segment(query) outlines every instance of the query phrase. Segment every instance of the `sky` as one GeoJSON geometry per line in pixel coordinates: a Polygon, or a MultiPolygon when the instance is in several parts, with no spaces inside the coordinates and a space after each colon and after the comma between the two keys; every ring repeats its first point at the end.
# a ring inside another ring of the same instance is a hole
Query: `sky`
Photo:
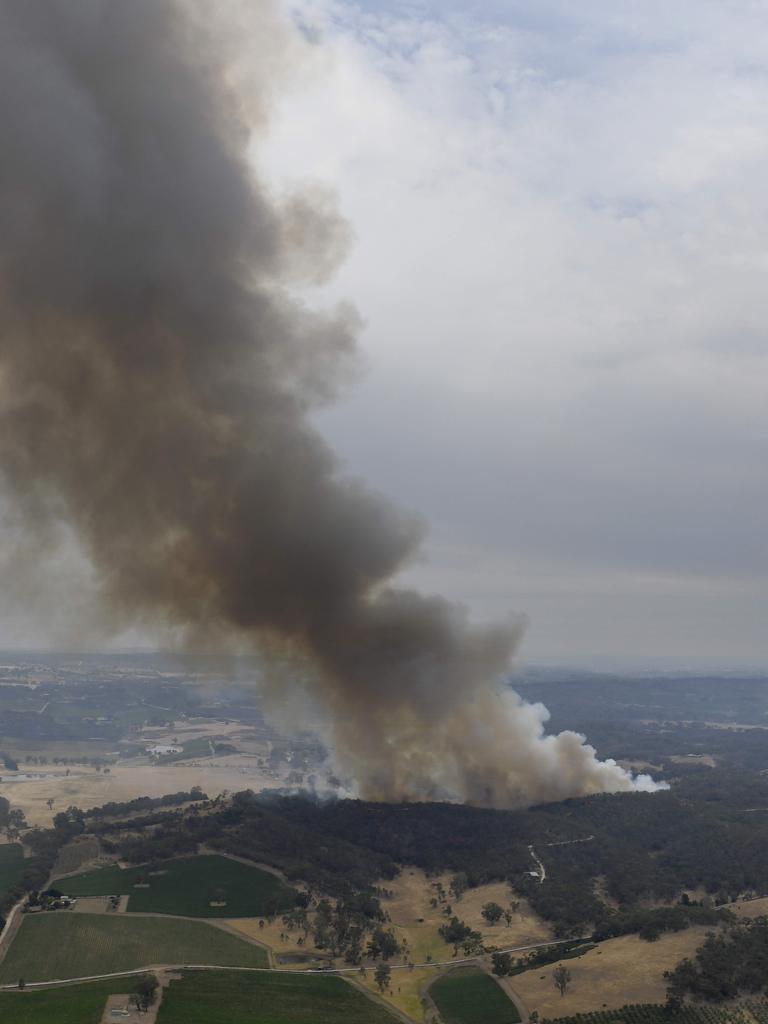
{"type": "MultiPolygon", "coordinates": [[[[716,664],[768,667],[766,540],[768,409],[768,10],[753,0],[411,0],[407,1],[283,0],[303,39],[303,67],[273,104],[271,135],[253,151],[253,162],[278,191],[297,181],[326,189],[348,222],[353,240],[346,260],[330,283],[305,296],[315,306],[351,301],[364,320],[358,372],[339,402],[316,416],[317,424],[344,460],[345,468],[429,522],[428,543],[402,579],[464,603],[480,621],[524,615],[528,624],[520,656],[524,662],[716,664]]],[[[0,643],[22,642],[41,634],[6,601],[0,643]]],[[[73,563],[63,556],[63,593],[73,594],[73,563]]]]}
{"type": "Polygon", "coordinates": [[[656,660],[768,666],[766,540],[768,405],[768,193],[768,12],[762,3],[670,0],[568,2],[497,0],[386,3],[300,0],[286,5],[314,52],[305,75],[276,105],[270,141],[254,157],[275,183],[312,180],[332,189],[355,237],[349,256],[331,285],[312,302],[350,300],[365,319],[360,374],[341,402],[317,419],[349,468],[431,524],[423,557],[404,574],[407,581],[462,601],[482,620],[522,614],[529,622],[520,657],[529,661],[656,660]]]}

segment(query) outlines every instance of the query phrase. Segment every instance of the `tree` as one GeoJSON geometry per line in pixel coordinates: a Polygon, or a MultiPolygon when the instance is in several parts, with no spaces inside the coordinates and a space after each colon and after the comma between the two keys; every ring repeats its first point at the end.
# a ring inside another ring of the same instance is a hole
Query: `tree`
{"type": "Polygon", "coordinates": [[[368,943],[367,951],[370,956],[376,958],[380,956],[387,960],[398,953],[400,947],[396,936],[392,930],[386,931],[381,928],[376,928],[373,933],[368,943]]]}
{"type": "Polygon", "coordinates": [[[501,977],[510,975],[512,971],[512,958],[509,952],[498,952],[492,954],[492,969],[494,974],[501,977]]]}
{"type": "Polygon", "coordinates": [[[460,872],[451,877],[449,887],[449,891],[457,902],[460,901],[461,897],[468,887],[468,879],[466,873],[460,872]]]}
{"type": "Polygon", "coordinates": [[[158,985],[158,979],[153,975],[148,975],[138,979],[130,995],[130,1001],[141,1012],[147,1012],[149,1008],[155,1002],[158,985]]]}
{"type": "Polygon", "coordinates": [[[439,932],[444,941],[454,946],[454,953],[458,953],[458,947],[466,945],[468,954],[480,945],[482,938],[481,934],[473,930],[454,915],[449,923],[440,927],[439,932]]]}
{"type": "Polygon", "coordinates": [[[648,942],[654,942],[658,940],[660,936],[660,931],[653,923],[649,922],[641,927],[638,934],[640,938],[648,942]]]}
{"type": "Polygon", "coordinates": [[[12,842],[18,839],[21,829],[26,827],[27,824],[25,819],[24,812],[18,808],[14,808],[7,813],[5,826],[7,838],[12,842]]]}
{"type": "Polygon", "coordinates": [[[487,921],[489,925],[495,925],[501,918],[504,912],[502,907],[497,903],[492,901],[483,905],[481,912],[483,918],[487,921]]]}
{"type": "Polygon", "coordinates": [[[519,911],[520,905],[520,900],[512,900],[508,909],[504,910],[503,915],[508,928],[511,924],[513,915],[519,911]]]}
{"type": "Polygon", "coordinates": [[[25,979],[21,976],[18,980],[18,989],[20,990],[24,990],[26,985],[25,979]]]}
{"type": "Polygon", "coordinates": [[[391,970],[389,964],[382,961],[377,966],[375,972],[375,981],[379,989],[382,994],[389,985],[391,977],[391,970]]]}
{"type": "Polygon", "coordinates": [[[571,980],[571,973],[565,965],[560,964],[555,969],[552,976],[555,987],[559,990],[561,997],[563,997],[567,988],[567,987],[571,980]]]}

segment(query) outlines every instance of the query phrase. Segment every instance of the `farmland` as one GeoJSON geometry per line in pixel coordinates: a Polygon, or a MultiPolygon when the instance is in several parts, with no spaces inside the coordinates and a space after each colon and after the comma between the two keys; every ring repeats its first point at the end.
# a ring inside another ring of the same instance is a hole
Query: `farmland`
{"type": "Polygon", "coordinates": [[[393,1024],[395,1017],[339,978],[298,976],[290,974],[253,974],[221,971],[201,973],[188,972],[180,981],[172,981],[166,991],[157,1024],[278,1024],[393,1024]]]}
{"type": "Polygon", "coordinates": [[[474,967],[462,967],[451,970],[436,980],[429,988],[429,994],[436,1006],[445,1024],[515,1024],[521,1020],[515,1006],[497,982],[486,973],[474,967]]]}
{"type": "Polygon", "coordinates": [[[0,993],[0,1020],[5,1024],[49,1024],[52,1020],[59,1024],[99,1024],[106,999],[110,994],[125,992],[137,979],[116,978],[88,984],[68,986],[48,990],[5,993],[0,993]]]}
{"type": "Polygon", "coordinates": [[[203,855],[161,862],[157,866],[122,869],[117,866],[104,867],[61,881],[60,889],[73,896],[129,895],[128,912],[148,912],[196,917],[257,917],[271,911],[282,911],[292,908],[296,893],[273,874],[222,856],[203,855]]]}
{"type": "MultiPolygon", "coordinates": [[[[764,1000],[751,1000],[739,1005],[724,1007],[686,1005],[672,1013],[660,1004],[631,1004],[617,1010],[581,1014],[577,1017],[559,1017],[554,1019],[559,1024],[768,1024],[768,1002],[764,1000]]],[[[553,1024],[547,1018],[542,1024],[553,1024]]]]}
{"type": "Polygon", "coordinates": [[[24,865],[23,849],[18,843],[9,845],[0,845],[0,897],[15,883],[23,871],[24,865]]]}
{"type": "Polygon", "coordinates": [[[149,917],[139,918],[59,912],[26,918],[0,967],[0,983],[11,983],[22,977],[29,982],[82,977],[161,964],[200,963],[228,966],[267,966],[267,956],[264,950],[203,922],[149,917]]]}

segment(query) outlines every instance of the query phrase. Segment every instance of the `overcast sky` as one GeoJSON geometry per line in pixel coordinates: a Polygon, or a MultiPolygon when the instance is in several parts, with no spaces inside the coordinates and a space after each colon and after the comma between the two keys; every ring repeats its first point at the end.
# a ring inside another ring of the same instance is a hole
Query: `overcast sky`
{"type": "MultiPolygon", "coordinates": [[[[757,0],[281,0],[302,34],[306,60],[274,110],[272,134],[253,159],[277,190],[308,179],[334,191],[355,238],[347,259],[330,285],[306,298],[315,305],[350,300],[363,316],[361,372],[340,403],[316,418],[349,469],[431,524],[422,559],[405,574],[410,583],[464,602],[480,620],[527,615],[523,660],[597,663],[596,658],[768,665],[768,573],[765,530],[768,478],[768,8],[757,0]]],[[[0,645],[47,639],[33,610],[10,591],[7,571],[0,597],[0,645]]],[[[59,607],[76,608],[81,570],[62,552],[58,575],[43,558],[47,597],[59,607]]],[[[14,548],[17,559],[40,556],[14,548]]]]}
{"type": "Polygon", "coordinates": [[[768,665],[766,537],[768,398],[768,13],[762,2],[689,0],[451,0],[393,3],[297,0],[288,4],[314,53],[304,77],[278,104],[270,144],[256,156],[275,182],[312,178],[333,188],[354,232],[355,246],[327,293],[311,301],[352,300],[365,319],[363,373],[343,401],[317,421],[353,471],[429,521],[431,529],[423,561],[408,572],[409,580],[467,603],[481,619],[524,613],[530,621],[521,656],[529,661],[667,658],[768,665]]]}

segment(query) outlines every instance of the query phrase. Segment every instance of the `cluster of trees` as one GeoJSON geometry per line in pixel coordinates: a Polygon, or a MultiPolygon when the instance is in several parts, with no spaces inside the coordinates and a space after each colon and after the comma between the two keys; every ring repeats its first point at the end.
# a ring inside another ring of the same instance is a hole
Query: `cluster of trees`
{"type": "MultiPolygon", "coordinates": [[[[397,861],[419,865],[429,872],[454,871],[447,889],[435,882],[433,901],[450,918],[465,889],[489,881],[507,879],[553,927],[557,937],[582,936],[593,929],[601,938],[640,930],[647,939],[695,923],[717,923],[709,908],[673,907],[653,911],[639,909],[648,898],[676,905],[682,890],[704,886],[720,904],[748,891],[768,893],[768,861],[763,857],[768,831],[755,814],[735,816],[731,808],[678,798],[674,793],[605,795],[520,811],[506,812],[446,804],[388,805],[345,800],[321,804],[304,797],[258,796],[248,792],[186,812],[154,813],[124,823],[131,834],[115,846],[128,861],[139,862],[194,852],[199,843],[266,862],[335,896],[368,889],[377,879],[395,877],[397,861]],[[546,885],[531,877],[531,843],[548,866],[546,885]],[[621,909],[613,910],[595,891],[598,877],[621,909]],[[594,841],[570,842],[593,835],[594,841]]],[[[120,832],[121,822],[91,826],[97,831],[120,832]]],[[[497,907],[488,907],[488,924],[501,920],[497,907]]]]}
{"type": "Polygon", "coordinates": [[[18,771],[18,763],[10,754],[4,751],[0,751],[0,760],[6,770],[13,771],[18,771]]]}
{"type": "Polygon", "coordinates": [[[536,950],[523,957],[515,958],[508,952],[492,952],[492,971],[498,976],[506,976],[518,974],[530,969],[547,965],[561,960],[579,957],[595,947],[594,943],[587,943],[571,942],[554,945],[536,950]]]}
{"type": "Polygon", "coordinates": [[[341,956],[351,965],[360,964],[364,956],[385,962],[399,954],[407,956],[409,950],[407,942],[401,944],[392,929],[384,926],[390,920],[370,893],[361,893],[332,902],[325,898],[317,898],[299,891],[296,907],[282,915],[281,921],[288,934],[299,929],[302,933],[297,939],[297,945],[303,945],[311,935],[315,948],[328,951],[332,958],[341,956]]]}
{"type": "Polygon", "coordinates": [[[139,978],[135,984],[129,996],[129,1001],[139,1012],[147,1013],[156,1000],[159,984],[155,975],[150,974],[139,978]]]}
{"type": "Polygon", "coordinates": [[[377,880],[395,878],[399,868],[390,858],[337,837],[320,832],[283,814],[270,804],[261,802],[250,791],[235,794],[225,803],[214,801],[183,811],[162,812],[125,822],[104,824],[103,830],[118,835],[113,847],[128,861],[137,863],[195,852],[201,842],[222,852],[228,852],[277,867],[292,879],[302,879],[312,887],[337,898],[372,889],[377,880]],[[130,835],[120,840],[121,825],[130,830],[130,835]]]}
{"type": "Polygon", "coordinates": [[[697,761],[697,755],[711,755],[725,770],[758,771],[767,766],[763,731],[759,729],[730,728],[725,729],[699,722],[681,722],[673,720],[656,723],[633,723],[619,720],[602,722],[579,720],[577,724],[605,756],[648,761],[660,767],[658,774],[666,778],[686,775],[689,767],[705,779],[713,774],[711,768],[697,761]],[[688,758],[689,766],[670,759],[688,755],[695,755],[688,758]]]}
{"type": "MultiPolygon", "coordinates": [[[[0,892],[0,928],[4,927],[5,916],[13,905],[24,896],[44,889],[48,880],[61,848],[81,831],[77,822],[67,818],[58,828],[44,829],[32,829],[24,834],[24,844],[30,848],[33,855],[23,861],[23,869],[15,881],[0,892]]],[[[0,823],[8,809],[8,802],[0,797],[0,823]]]]}
{"type": "Polygon", "coordinates": [[[282,916],[282,924],[289,933],[297,929],[301,931],[297,944],[301,945],[311,935],[315,947],[329,952],[333,958],[341,956],[351,965],[360,964],[364,956],[385,962],[397,955],[407,953],[408,947],[401,945],[392,929],[384,927],[388,919],[377,898],[370,893],[362,892],[337,899],[334,903],[325,898],[314,901],[305,893],[298,893],[296,907],[282,916]],[[310,909],[315,910],[310,917],[310,909]]]}
{"type": "Polygon", "coordinates": [[[81,756],[76,757],[56,756],[49,758],[43,755],[37,755],[29,754],[24,757],[25,764],[30,765],[46,765],[50,763],[56,766],[63,765],[61,766],[90,765],[99,768],[116,763],[116,758],[89,757],[81,756]]]}
{"type": "Polygon", "coordinates": [[[125,802],[112,802],[84,811],[84,817],[92,819],[100,819],[118,817],[135,814],[136,812],[150,810],[155,808],[172,807],[189,802],[207,800],[207,796],[199,786],[195,786],[189,791],[182,791],[155,798],[145,796],[136,798],[125,802]]]}
{"type": "Polygon", "coordinates": [[[12,808],[9,802],[6,798],[0,797],[0,829],[4,830],[10,843],[17,841],[20,836],[21,830],[27,827],[24,812],[18,808],[12,808]]]}
{"type": "Polygon", "coordinates": [[[686,996],[699,1000],[720,1002],[745,994],[754,994],[768,991],[768,918],[759,918],[752,921],[741,921],[723,932],[709,934],[693,960],[685,958],[672,971],[664,973],[668,983],[668,1006],[679,1006],[686,996]]]}
{"type": "Polygon", "coordinates": [[[453,946],[454,955],[457,955],[460,948],[467,957],[483,951],[482,934],[473,930],[464,922],[454,915],[450,921],[439,928],[439,933],[445,942],[453,946]]]}
{"type": "Polygon", "coordinates": [[[727,910],[688,901],[676,905],[647,908],[638,907],[622,911],[613,912],[597,923],[592,935],[595,942],[625,934],[637,932],[640,938],[650,942],[656,941],[662,933],[682,931],[692,925],[716,925],[723,924],[733,919],[733,915],[727,910]]]}
{"type": "MultiPolygon", "coordinates": [[[[4,709],[0,711],[0,734],[14,737],[17,741],[23,739],[33,741],[82,741],[93,737],[94,729],[94,719],[68,718],[62,721],[57,721],[50,711],[4,709]]],[[[122,730],[116,722],[98,722],[98,739],[116,742],[121,738],[122,730]]]]}
{"type": "MultiPolygon", "coordinates": [[[[87,828],[103,836],[104,846],[136,864],[195,852],[201,844],[270,864],[337,899],[370,890],[381,879],[395,878],[398,862],[415,864],[432,873],[453,872],[447,887],[433,882],[433,904],[441,907],[450,927],[456,905],[468,887],[505,878],[553,927],[557,938],[580,937],[592,931],[598,939],[638,930],[647,940],[694,923],[716,924],[720,919],[712,907],[680,903],[681,890],[704,887],[720,905],[746,892],[768,892],[768,816],[734,810],[733,803],[680,798],[675,792],[602,795],[519,811],[500,811],[449,804],[377,804],[346,800],[322,803],[307,798],[239,793],[226,800],[205,801],[205,794],[196,790],[156,800],[144,798],[83,813],[74,807],[56,815],[54,827],[76,833],[87,828]],[[547,866],[547,883],[531,878],[531,844],[547,866]],[[595,890],[598,878],[620,909],[614,910],[595,890]],[[123,820],[105,820],[145,809],[148,813],[123,820]],[[642,909],[649,897],[669,906],[642,909]],[[189,799],[201,801],[184,811],[176,806],[189,799]]],[[[511,917],[511,911],[491,902],[482,909],[489,926],[511,917]]]]}
{"type": "Polygon", "coordinates": [[[14,758],[12,757],[4,751],[0,751],[0,760],[3,764],[3,768],[5,768],[9,771],[18,771],[18,765],[14,758]]]}

